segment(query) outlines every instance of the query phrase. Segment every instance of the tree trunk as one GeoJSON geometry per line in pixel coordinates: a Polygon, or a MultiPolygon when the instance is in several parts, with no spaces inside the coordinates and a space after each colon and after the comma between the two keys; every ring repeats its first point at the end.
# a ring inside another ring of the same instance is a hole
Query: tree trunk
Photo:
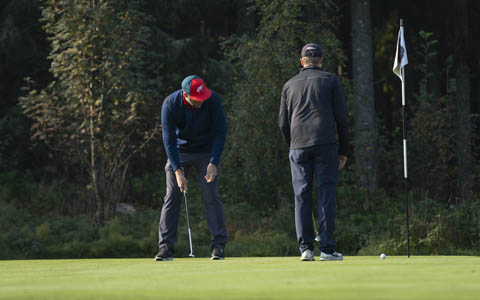
{"type": "Polygon", "coordinates": [[[468,64],[468,9],[466,0],[457,1],[456,10],[456,21],[457,27],[456,32],[456,46],[455,53],[457,62],[456,71],[456,118],[457,122],[456,129],[457,176],[458,192],[458,197],[463,201],[469,199],[469,195],[472,187],[472,178],[473,173],[472,164],[472,140],[470,94],[471,89],[470,78],[470,68],[468,64]]]}
{"type": "Polygon", "coordinates": [[[96,202],[96,216],[98,224],[103,226],[105,222],[105,205],[104,198],[101,192],[101,187],[99,180],[99,167],[97,163],[98,159],[96,155],[96,148],[95,131],[93,119],[94,117],[94,111],[92,105],[89,108],[90,117],[89,124],[90,150],[90,163],[91,183],[95,198],[96,202]]]}
{"type": "Polygon", "coordinates": [[[370,12],[370,0],[351,0],[352,46],[353,79],[354,85],[354,97],[356,105],[355,127],[354,152],[356,170],[360,180],[361,187],[367,191],[368,197],[365,203],[367,209],[369,206],[369,201],[374,197],[377,184],[376,168],[377,146],[378,133],[376,123],[373,76],[372,35],[370,12]]]}
{"type": "Polygon", "coordinates": [[[105,179],[105,190],[107,195],[106,199],[109,206],[109,214],[108,218],[111,219],[115,217],[117,213],[118,204],[124,200],[126,191],[126,186],[128,175],[129,163],[127,162],[126,164],[120,167],[115,166],[113,171],[105,179]]]}
{"type": "Polygon", "coordinates": [[[92,178],[92,186],[97,206],[96,207],[96,215],[97,223],[101,225],[102,227],[105,223],[105,202],[101,192],[100,193],[101,188],[99,186],[97,172],[97,170],[92,168],[91,174],[92,178]]]}

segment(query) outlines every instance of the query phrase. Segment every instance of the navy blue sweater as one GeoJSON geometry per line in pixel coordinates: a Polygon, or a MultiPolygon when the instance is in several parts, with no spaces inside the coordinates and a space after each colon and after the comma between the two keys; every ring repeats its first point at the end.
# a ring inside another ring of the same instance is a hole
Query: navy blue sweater
{"type": "Polygon", "coordinates": [[[211,97],[205,101],[199,109],[192,109],[186,106],[183,102],[182,90],[178,90],[167,97],[163,103],[161,117],[163,142],[173,170],[175,171],[181,167],[179,153],[209,153],[211,156],[210,162],[218,166],[224,147],[226,132],[226,121],[220,98],[213,90],[211,97]]]}

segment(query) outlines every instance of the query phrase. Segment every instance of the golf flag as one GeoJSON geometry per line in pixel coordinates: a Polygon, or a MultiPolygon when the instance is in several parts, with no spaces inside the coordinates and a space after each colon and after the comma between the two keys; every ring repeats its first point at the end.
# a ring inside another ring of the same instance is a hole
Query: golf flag
{"type": "Polygon", "coordinates": [[[404,178],[405,182],[404,186],[405,190],[405,207],[406,211],[407,245],[407,249],[408,257],[410,257],[410,246],[409,239],[410,241],[409,224],[409,212],[408,193],[407,182],[408,178],[407,157],[407,142],[406,138],[405,117],[405,108],[406,104],[405,97],[405,79],[404,66],[408,64],[408,60],[407,55],[405,44],[403,26],[403,21],[404,20],[400,19],[400,27],[398,35],[396,53],[393,69],[394,74],[398,76],[402,81],[402,108],[403,130],[403,138],[404,178]]]}
{"type": "Polygon", "coordinates": [[[403,80],[402,75],[402,70],[404,66],[408,64],[408,61],[406,49],[404,37],[403,26],[400,26],[397,42],[396,54],[393,68],[393,72],[402,80],[403,80]]]}

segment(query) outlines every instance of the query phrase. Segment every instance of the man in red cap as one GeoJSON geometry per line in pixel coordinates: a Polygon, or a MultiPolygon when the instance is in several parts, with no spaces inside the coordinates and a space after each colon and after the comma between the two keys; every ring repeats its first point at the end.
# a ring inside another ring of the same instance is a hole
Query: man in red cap
{"type": "Polygon", "coordinates": [[[337,76],[322,69],[322,52],[319,44],[309,43],[302,48],[300,61],[303,69],[285,84],[282,91],[279,118],[279,125],[282,133],[290,149],[289,154],[295,200],[295,220],[297,236],[302,261],[314,261],[314,235],[312,213],[312,186],[314,175],[316,179],[318,211],[320,260],[343,260],[342,254],[337,252],[333,237],[335,229],[336,197],[336,188],[338,181],[338,170],[343,168],[347,160],[348,136],[348,121],[344,91],[337,76]],[[337,147],[337,133],[339,143],[337,147]]]}
{"type": "Polygon", "coordinates": [[[224,259],[224,250],[227,238],[223,207],[219,195],[217,169],[224,146],[226,134],[226,121],[220,98],[215,92],[208,89],[202,79],[194,74],[185,78],[182,82],[182,89],[170,94],[163,102],[161,115],[162,129],[162,137],[168,160],[165,167],[167,189],[161,213],[159,225],[159,251],[154,260],[172,260],[174,253],[173,247],[176,241],[182,195],[188,188],[188,174],[192,167],[196,168],[202,191],[202,196],[206,212],[207,221],[212,237],[210,244],[213,260],[224,259]]]}

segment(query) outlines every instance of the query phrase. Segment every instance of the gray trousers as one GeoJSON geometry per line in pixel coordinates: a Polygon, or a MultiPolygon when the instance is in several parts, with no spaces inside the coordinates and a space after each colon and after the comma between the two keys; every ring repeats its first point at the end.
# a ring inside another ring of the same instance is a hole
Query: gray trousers
{"type": "MultiPolygon", "coordinates": [[[[227,240],[223,206],[220,200],[218,181],[218,174],[214,182],[208,183],[205,178],[207,167],[210,162],[210,154],[188,153],[180,153],[180,162],[184,169],[184,175],[191,182],[189,178],[189,174],[192,167],[196,168],[198,176],[197,176],[200,183],[207,221],[212,237],[210,244],[210,248],[217,247],[224,248],[227,240]]],[[[168,160],[165,167],[166,177],[166,193],[163,206],[161,212],[159,224],[159,247],[166,246],[173,248],[177,238],[177,231],[181,205],[183,198],[177,183],[175,174],[168,160]]]]}

